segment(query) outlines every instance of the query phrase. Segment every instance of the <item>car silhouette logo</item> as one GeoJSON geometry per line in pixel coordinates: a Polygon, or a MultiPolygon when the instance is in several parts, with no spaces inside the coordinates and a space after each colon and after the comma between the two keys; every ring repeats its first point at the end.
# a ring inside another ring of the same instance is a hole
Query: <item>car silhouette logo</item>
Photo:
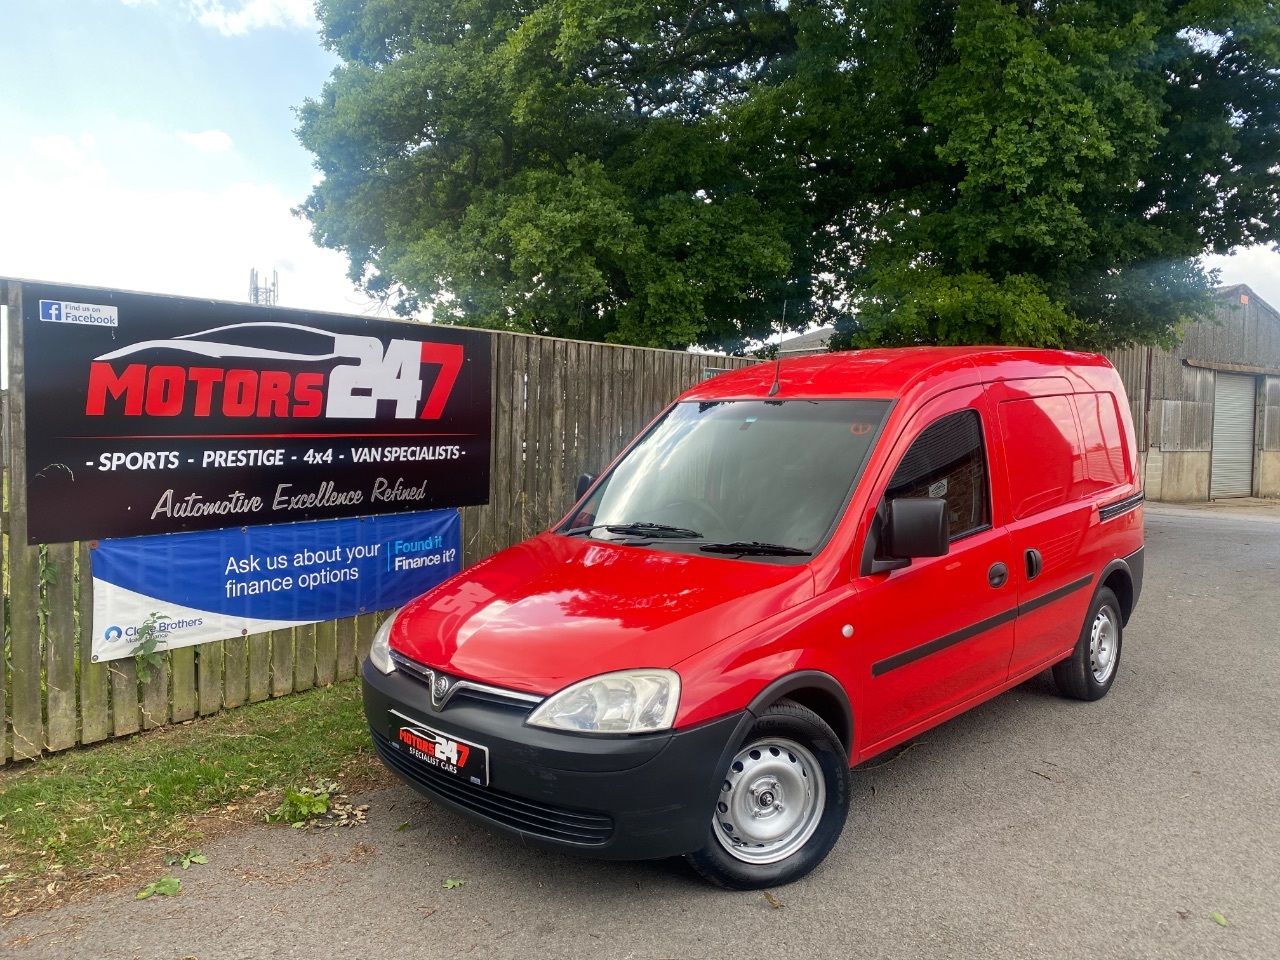
{"type": "Polygon", "coordinates": [[[250,322],[222,326],[172,338],[148,340],[128,345],[94,358],[99,361],[109,361],[156,349],[171,350],[215,359],[238,358],[316,362],[351,356],[340,341],[354,339],[304,325],[279,322],[250,322]],[[286,341],[295,349],[282,351],[277,345],[286,341]]]}

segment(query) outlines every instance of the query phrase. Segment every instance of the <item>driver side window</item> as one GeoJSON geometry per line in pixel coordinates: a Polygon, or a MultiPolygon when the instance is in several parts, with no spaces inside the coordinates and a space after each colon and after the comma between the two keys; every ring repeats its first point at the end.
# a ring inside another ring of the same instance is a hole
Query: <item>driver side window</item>
{"type": "Polygon", "coordinates": [[[982,437],[982,425],[977,410],[968,409],[946,415],[928,426],[911,445],[896,469],[885,492],[885,499],[935,497],[946,501],[952,542],[988,527],[991,521],[990,498],[986,455],[982,437]]]}

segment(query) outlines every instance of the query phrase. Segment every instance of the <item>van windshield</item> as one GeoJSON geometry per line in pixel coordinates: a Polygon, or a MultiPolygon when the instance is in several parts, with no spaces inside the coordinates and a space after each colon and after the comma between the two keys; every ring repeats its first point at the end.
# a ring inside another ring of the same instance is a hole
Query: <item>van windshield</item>
{"type": "Polygon", "coordinates": [[[641,540],[651,546],[746,556],[809,556],[826,542],[890,406],[887,400],[788,400],[687,401],[676,405],[610,472],[558,533],[612,540],[641,540]]]}

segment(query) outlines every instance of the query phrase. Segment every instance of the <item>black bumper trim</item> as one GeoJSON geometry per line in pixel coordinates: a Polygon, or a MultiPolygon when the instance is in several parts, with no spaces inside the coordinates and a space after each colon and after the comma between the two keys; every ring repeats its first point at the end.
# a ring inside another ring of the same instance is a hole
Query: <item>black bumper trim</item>
{"type": "Polygon", "coordinates": [[[754,718],[746,709],[698,725],[664,733],[624,737],[591,737],[527,726],[527,710],[458,698],[437,713],[431,709],[429,692],[420,682],[397,671],[385,676],[367,661],[363,671],[365,712],[379,757],[398,777],[443,808],[532,846],[601,859],[638,860],[677,856],[706,844],[723,774],[754,718]],[[412,762],[394,744],[393,714],[422,718],[433,730],[488,749],[490,786],[483,788],[412,762]]]}
{"type": "Polygon", "coordinates": [[[1123,559],[1129,569],[1132,588],[1131,612],[1136,607],[1141,595],[1145,569],[1145,545],[1123,559]]]}
{"type": "Polygon", "coordinates": [[[384,763],[407,781],[501,825],[548,840],[585,845],[597,845],[607,843],[614,831],[614,820],[606,814],[575,811],[522,799],[498,790],[474,786],[460,779],[434,771],[396,749],[394,743],[375,730],[371,730],[374,745],[384,763]]]}

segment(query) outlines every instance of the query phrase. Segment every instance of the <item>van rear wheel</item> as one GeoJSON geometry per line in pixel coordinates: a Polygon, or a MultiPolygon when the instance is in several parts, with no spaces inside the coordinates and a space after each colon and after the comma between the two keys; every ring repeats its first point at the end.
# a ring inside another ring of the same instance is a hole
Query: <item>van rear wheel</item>
{"type": "Polygon", "coordinates": [[[1086,617],[1080,637],[1071,656],[1053,667],[1053,675],[1056,686],[1064,696],[1085,701],[1093,701],[1105,696],[1114,681],[1121,655],[1123,634],[1123,620],[1117,598],[1109,588],[1104,587],[1098,591],[1086,617]]]}
{"type": "Polygon", "coordinates": [[[711,815],[704,847],[686,856],[696,871],[709,881],[730,889],[749,890],[784,884],[803,877],[823,861],[840,836],[848,813],[849,771],[847,756],[837,736],[819,716],[795,702],[783,699],[763,712],[751,727],[725,773],[717,803],[711,815]]]}

